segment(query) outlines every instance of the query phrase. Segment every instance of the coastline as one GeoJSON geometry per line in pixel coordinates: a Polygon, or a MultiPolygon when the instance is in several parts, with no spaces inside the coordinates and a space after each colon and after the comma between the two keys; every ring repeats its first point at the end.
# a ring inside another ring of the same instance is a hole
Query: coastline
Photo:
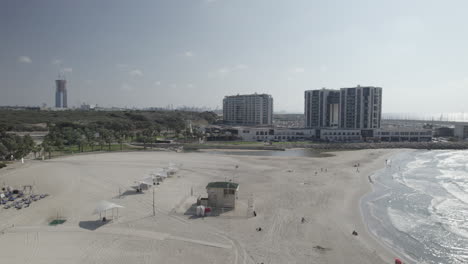
{"type": "MultiPolygon", "coordinates": [[[[43,247],[66,247],[74,244],[85,245],[90,242],[99,244],[118,239],[118,244],[108,244],[119,256],[117,263],[124,263],[133,258],[134,254],[147,254],[149,259],[165,263],[187,262],[195,257],[194,263],[205,263],[211,261],[230,263],[309,263],[313,259],[315,263],[392,263],[395,255],[368,232],[360,208],[360,198],[372,190],[367,176],[384,167],[384,160],[399,150],[358,150],[331,152],[332,157],[241,156],[227,155],[209,155],[205,153],[137,152],[69,156],[43,161],[35,161],[15,169],[6,175],[0,171],[0,180],[12,185],[24,185],[34,180],[39,191],[51,194],[48,198],[20,211],[1,211],[0,220],[6,224],[15,224],[15,228],[7,230],[4,235],[0,235],[0,245],[7,252],[17,252],[23,250],[26,258],[34,252],[39,261],[57,263],[67,258],[67,254],[48,255],[46,248],[37,253],[31,248],[34,244],[11,243],[39,233],[43,247]],[[231,177],[240,183],[239,210],[245,207],[250,196],[254,197],[257,217],[233,216],[226,214],[219,217],[191,218],[184,213],[198,195],[206,195],[205,183],[231,177]],[[156,191],[157,211],[156,221],[146,215],[150,210],[152,197],[150,192],[136,196],[130,195],[122,199],[114,199],[120,187],[128,186],[151,169],[164,166],[171,162],[184,163],[179,176],[166,180],[156,191]],[[232,243],[235,249],[228,251],[219,249],[208,252],[206,247],[185,242],[171,242],[171,248],[164,239],[151,242],[154,247],[166,247],[167,253],[145,251],[145,247],[131,251],[118,251],[117,246],[137,242],[111,232],[130,229],[137,234],[142,230],[166,233],[178,238],[203,240],[207,243],[220,243],[224,247],[232,243]],[[121,221],[99,228],[97,232],[79,229],[79,223],[96,219],[91,213],[96,201],[108,198],[126,207],[121,212],[121,221]],[[63,227],[56,227],[54,233],[49,233],[46,225],[48,219],[57,213],[59,207],[61,215],[68,219],[63,227]],[[262,227],[262,232],[255,232],[256,227],[262,227]],[[358,237],[351,234],[354,229],[358,232],[358,237]],[[353,165],[360,164],[358,173],[353,165]],[[299,220],[303,217],[307,220],[304,224],[299,220]],[[190,197],[191,187],[195,195],[190,197]],[[33,231],[24,231],[33,226],[33,231]],[[195,252],[206,252],[203,256],[195,252]],[[177,256],[177,261],[170,256],[177,256]]],[[[95,248],[82,246],[75,263],[94,262],[95,248]],[[79,256],[92,256],[84,260],[79,256]]],[[[0,258],[10,263],[23,263],[25,259],[9,253],[0,258]]]]}
{"type": "MultiPolygon", "coordinates": [[[[395,258],[400,257],[395,249],[387,245],[372,233],[369,229],[365,218],[362,212],[361,201],[364,196],[374,191],[374,183],[369,182],[369,178],[377,172],[385,168],[384,161],[402,151],[408,151],[405,149],[393,149],[391,150],[388,149],[380,151],[384,152],[377,158],[364,165],[360,164],[360,187],[356,189],[350,200],[350,204],[355,204],[354,208],[347,211],[346,214],[350,214],[352,220],[351,222],[356,226],[356,230],[360,229],[359,236],[363,247],[373,251],[382,261],[377,263],[386,263],[393,264],[395,258]]],[[[343,151],[337,152],[329,152],[338,155],[343,151]]],[[[372,150],[356,150],[359,151],[367,152],[372,150]]],[[[349,154],[351,152],[347,151],[343,153],[349,154]]],[[[345,225],[348,223],[344,222],[342,223],[345,225]]],[[[360,158],[359,160],[364,161],[360,158]]]]}
{"type": "MultiPolygon", "coordinates": [[[[404,263],[413,263],[409,261],[415,261],[408,258],[404,252],[399,251],[399,249],[394,247],[380,238],[374,234],[370,228],[367,218],[364,213],[364,202],[363,200],[372,194],[379,191],[376,185],[377,184],[381,185],[381,183],[375,179],[375,175],[380,172],[386,169],[386,166],[379,169],[368,175],[368,182],[371,190],[367,192],[362,195],[359,200],[359,210],[361,215],[362,221],[365,226],[367,234],[373,239],[378,242],[379,245],[394,256],[404,260],[404,263]]],[[[418,150],[412,149],[401,149],[394,152],[389,155],[386,159],[391,160],[394,156],[404,152],[413,152],[418,150]]],[[[378,188],[386,188],[382,186],[378,188]]]]}

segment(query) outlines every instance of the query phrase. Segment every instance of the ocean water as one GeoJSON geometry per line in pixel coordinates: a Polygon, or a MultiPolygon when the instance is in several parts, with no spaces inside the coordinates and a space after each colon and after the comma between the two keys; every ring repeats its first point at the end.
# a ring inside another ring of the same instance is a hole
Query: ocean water
{"type": "Polygon", "coordinates": [[[362,212],[369,229],[382,243],[392,248],[406,263],[449,264],[455,264],[468,263],[468,151],[442,150],[444,151],[410,151],[397,154],[384,164],[385,168],[371,176],[375,190],[361,199],[362,212]]]}

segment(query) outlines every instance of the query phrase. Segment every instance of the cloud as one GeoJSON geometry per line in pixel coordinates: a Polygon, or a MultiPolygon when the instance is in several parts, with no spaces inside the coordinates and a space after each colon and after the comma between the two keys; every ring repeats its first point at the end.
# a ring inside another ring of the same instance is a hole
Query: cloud
{"type": "Polygon", "coordinates": [[[194,88],[195,87],[192,83],[188,83],[187,86],[187,88],[194,88]]]}
{"type": "Polygon", "coordinates": [[[229,73],[232,71],[227,67],[223,67],[219,69],[216,71],[220,74],[224,75],[229,73]]]}
{"type": "Polygon", "coordinates": [[[132,76],[135,77],[139,77],[143,76],[143,72],[142,71],[138,69],[133,69],[135,70],[132,70],[128,73],[132,76]]]}
{"type": "Polygon", "coordinates": [[[122,83],[121,87],[119,88],[123,91],[129,92],[134,90],[134,87],[130,85],[127,83],[122,83]]]}
{"type": "Polygon", "coordinates": [[[225,66],[220,68],[217,70],[216,71],[217,74],[220,75],[224,76],[233,72],[237,71],[241,71],[249,68],[248,67],[248,66],[244,64],[237,64],[237,65],[230,67],[225,66]]]}
{"type": "Polygon", "coordinates": [[[248,68],[248,66],[244,64],[238,64],[233,68],[236,70],[243,70],[248,68]]]}
{"type": "Polygon", "coordinates": [[[63,68],[62,71],[65,73],[71,73],[72,72],[72,68],[68,67],[67,68],[63,68]]]}
{"type": "Polygon", "coordinates": [[[203,0],[203,2],[208,4],[211,3],[218,1],[216,0],[203,0]]]}
{"type": "Polygon", "coordinates": [[[50,62],[54,65],[59,65],[63,62],[62,61],[58,59],[55,59],[50,62]]]}
{"type": "Polygon", "coordinates": [[[32,63],[32,61],[30,57],[26,56],[19,56],[18,58],[18,62],[22,63],[26,63],[28,64],[32,63]]]}
{"type": "Polygon", "coordinates": [[[182,54],[186,57],[193,57],[194,55],[195,54],[191,51],[187,51],[182,54]]]}
{"type": "Polygon", "coordinates": [[[177,86],[177,84],[173,83],[171,85],[172,88],[176,88],[177,86]]]}
{"type": "Polygon", "coordinates": [[[161,82],[159,81],[155,81],[154,84],[156,86],[160,86],[161,84],[161,82]]]}
{"type": "Polygon", "coordinates": [[[293,68],[291,71],[291,72],[296,73],[304,73],[305,71],[305,69],[301,67],[295,67],[297,68],[293,68]]]}

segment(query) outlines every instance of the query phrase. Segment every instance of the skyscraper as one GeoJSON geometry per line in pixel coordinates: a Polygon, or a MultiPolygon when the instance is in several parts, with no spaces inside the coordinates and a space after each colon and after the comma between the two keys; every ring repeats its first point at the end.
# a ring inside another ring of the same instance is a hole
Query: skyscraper
{"type": "Polygon", "coordinates": [[[58,108],[66,108],[68,107],[67,102],[67,97],[66,80],[64,79],[60,79],[55,81],[56,85],[55,102],[55,107],[58,108]]]}
{"type": "Polygon", "coordinates": [[[339,90],[326,89],[305,91],[305,126],[311,128],[332,128],[334,127],[348,129],[361,129],[380,128],[382,99],[382,88],[368,86],[364,87],[359,86],[351,88],[342,88],[339,90]]]}
{"type": "Polygon", "coordinates": [[[340,88],[340,128],[346,128],[363,129],[380,128],[381,118],[382,96],[382,88],[369,86],[363,87],[358,85],[357,87],[349,88],[340,88]]]}
{"type": "Polygon", "coordinates": [[[326,89],[325,88],[320,90],[315,90],[305,91],[305,123],[306,127],[337,127],[339,123],[339,110],[340,92],[336,90],[326,89]]]}
{"type": "Polygon", "coordinates": [[[273,98],[267,94],[252,94],[248,95],[226,96],[223,100],[223,118],[225,123],[241,125],[271,125],[273,118],[273,98]]]}

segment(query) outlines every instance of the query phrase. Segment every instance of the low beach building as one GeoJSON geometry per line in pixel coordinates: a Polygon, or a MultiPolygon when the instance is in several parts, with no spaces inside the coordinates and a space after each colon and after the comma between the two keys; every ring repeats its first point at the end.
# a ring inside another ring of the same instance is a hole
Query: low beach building
{"type": "Polygon", "coordinates": [[[208,206],[216,208],[235,208],[236,201],[239,188],[239,184],[231,182],[210,182],[206,187],[208,195],[208,206]]]}
{"type": "Polygon", "coordinates": [[[468,139],[468,123],[458,123],[460,124],[456,124],[454,130],[454,136],[460,140],[464,140],[468,139]]]}
{"type": "Polygon", "coordinates": [[[402,128],[397,128],[393,129],[378,129],[374,132],[374,136],[384,142],[428,142],[432,141],[432,129],[402,128]]]}

